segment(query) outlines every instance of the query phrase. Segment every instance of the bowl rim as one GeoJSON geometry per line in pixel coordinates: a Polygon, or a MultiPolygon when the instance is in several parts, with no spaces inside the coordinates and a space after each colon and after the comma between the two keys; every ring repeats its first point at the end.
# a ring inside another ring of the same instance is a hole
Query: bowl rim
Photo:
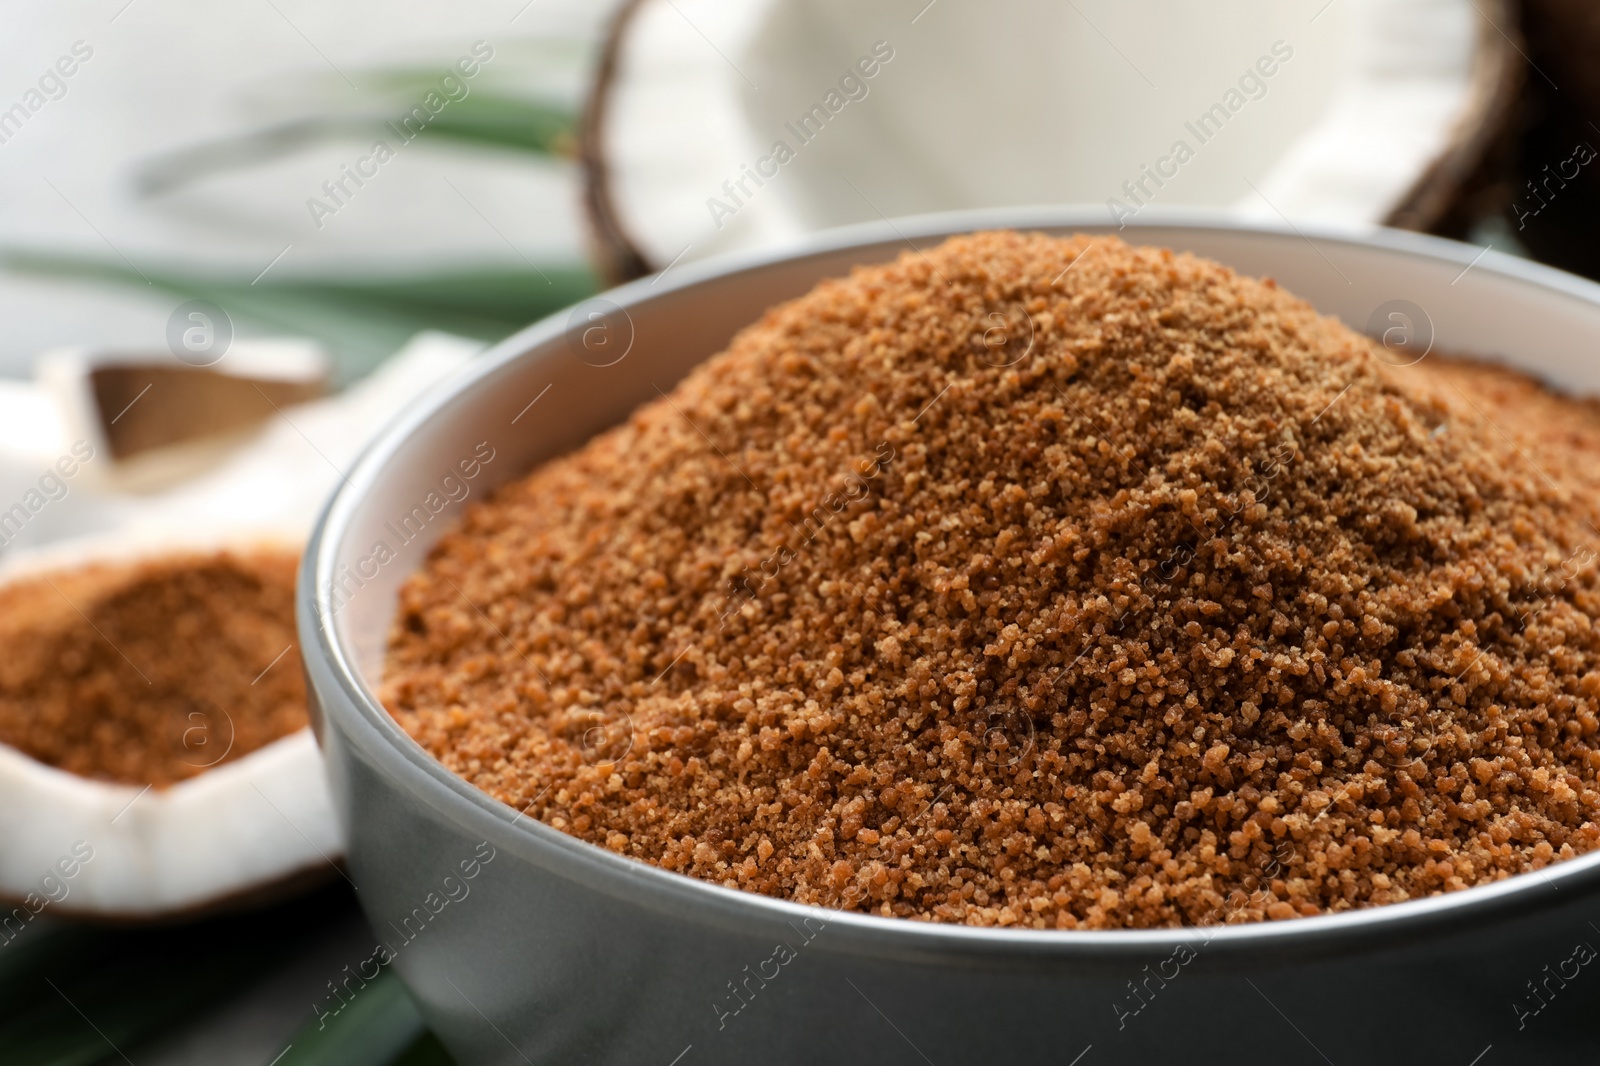
{"type": "MultiPolygon", "coordinates": [[[[478,384],[522,360],[546,358],[560,352],[569,308],[535,322],[495,345],[400,412],[366,445],[317,518],[302,561],[296,596],[302,649],[310,680],[334,686],[338,697],[311,700],[318,735],[323,738],[328,717],[389,779],[451,822],[492,837],[528,860],[633,904],[724,927],[769,930],[778,923],[812,920],[849,933],[837,950],[967,958],[1091,960],[1142,957],[1202,941],[1211,955],[1279,957],[1325,945],[1377,945],[1439,933],[1478,920],[1563,904],[1600,887],[1600,850],[1484,885],[1406,901],[1287,920],[1140,929],[1069,930],[967,926],[834,910],[725,887],[619,855],[523,816],[444,767],[400,727],[364,683],[332,621],[337,614],[329,594],[336,556],[356,506],[382,475],[392,454],[413,432],[478,384]]],[[[1136,242],[1141,231],[1183,229],[1245,234],[1369,249],[1493,274],[1600,307],[1600,285],[1541,264],[1447,239],[1385,228],[1262,222],[1211,209],[1149,207],[1122,227],[1111,227],[1099,206],[1072,205],[966,210],[868,222],[827,230],[759,250],[724,253],[596,294],[622,308],[670,298],[733,275],[864,246],[929,239],[986,229],[1065,229],[1117,234],[1136,242]]]]}

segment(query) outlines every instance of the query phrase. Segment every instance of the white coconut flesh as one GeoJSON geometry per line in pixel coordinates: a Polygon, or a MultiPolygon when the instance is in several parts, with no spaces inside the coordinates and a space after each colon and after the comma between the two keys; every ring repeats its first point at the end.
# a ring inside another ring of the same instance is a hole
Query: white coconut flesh
{"type": "Polygon", "coordinates": [[[615,28],[585,131],[592,201],[601,240],[624,243],[651,269],[837,225],[936,210],[1048,203],[1085,203],[1103,206],[1109,220],[1133,217],[1147,205],[1228,207],[1251,216],[1358,225],[1384,223],[1415,193],[1441,160],[1482,134],[1490,94],[1504,77],[1506,43],[1489,22],[1500,7],[1463,0],[1242,0],[1202,5],[1163,0],[1006,0],[982,4],[945,0],[865,4],[844,0],[638,0],[615,28]]]}
{"type": "MultiPolygon", "coordinates": [[[[201,911],[224,904],[270,895],[283,885],[340,874],[334,864],[344,852],[342,834],[335,819],[318,746],[308,727],[227,762],[220,762],[228,737],[219,735],[196,747],[196,765],[218,764],[163,790],[88,779],[45,765],[11,747],[0,744],[0,920],[8,940],[36,916],[86,915],[123,919],[154,918],[201,911]]],[[[8,561],[0,570],[0,585],[24,576],[98,562],[125,562],[183,551],[273,547],[294,549],[303,539],[287,531],[199,534],[152,530],[62,542],[8,561]]]]}

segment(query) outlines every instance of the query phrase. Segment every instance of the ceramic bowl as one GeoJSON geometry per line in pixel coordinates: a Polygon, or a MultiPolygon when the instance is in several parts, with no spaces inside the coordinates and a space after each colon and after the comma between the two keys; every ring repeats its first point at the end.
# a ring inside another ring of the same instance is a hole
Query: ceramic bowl
{"type": "MultiPolygon", "coordinates": [[[[327,508],[304,559],[299,606],[302,646],[357,895],[424,1015],[461,1064],[628,1063],[673,1066],[744,1062],[1043,1063],[1481,1063],[1592,1061],[1600,1051],[1600,1028],[1589,1013],[1600,975],[1586,970],[1600,927],[1600,852],[1484,887],[1393,905],[1284,922],[1138,931],[1045,931],[958,927],[822,910],[712,885],[615,855],[516,814],[443,768],[398,727],[374,696],[398,586],[465,505],[619,421],[713,353],[767,308],[829,278],[971,230],[1008,227],[1062,234],[1109,231],[1098,208],[1041,208],[922,217],[834,231],[777,252],[686,265],[612,291],[515,334],[388,427],[359,460],[327,508]]],[[[1268,227],[1149,210],[1120,232],[1125,240],[1195,252],[1278,283],[1358,329],[1405,324],[1411,343],[1502,360],[1576,392],[1600,391],[1600,287],[1550,269],[1468,246],[1394,231],[1347,233],[1268,227]]]]}

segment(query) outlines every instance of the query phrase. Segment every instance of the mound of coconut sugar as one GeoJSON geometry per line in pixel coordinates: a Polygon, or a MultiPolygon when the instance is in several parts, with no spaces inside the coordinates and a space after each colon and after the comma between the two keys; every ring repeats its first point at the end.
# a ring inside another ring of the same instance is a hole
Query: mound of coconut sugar
{"type": "Polygon", "coordinates": [[[517,810],[615,852],[723,885],[805,903],[942,922],[1058,928],[1146,927],[1289,918],[1428,896],[1526,872],[1595,847],[1600,771],[1595,495],[1600,445],[1597,411],[1504,371],[1432,357],[1399,370],[1369,341],[1275,287],[1198,258],[1106,240],[987,232],[856,272],[771,311],[659,402],[470,509],[402,590],[383,698],[400,724],[449,768],[517,810]]]}
{"type": "Polygon", "coordinates": [[[0,589],[0,741],[50,765],[83,776],[127,784],[164,787],[241,756],[306,725],[308,719],[301,666],[296,652],[293,610],[296,554],[265,549],[251,552],[177,553],[126,563],[100,563],[18,579],[0,589]]]}

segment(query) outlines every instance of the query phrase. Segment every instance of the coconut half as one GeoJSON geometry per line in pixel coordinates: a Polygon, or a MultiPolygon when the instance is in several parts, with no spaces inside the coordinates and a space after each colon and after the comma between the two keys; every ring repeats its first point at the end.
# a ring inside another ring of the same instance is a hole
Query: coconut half
{"type": "Polygon", "coordinates": [[[981,5],[944,0],[857,4],[844,0],[631,0],[616,19],[601,58],[583,129],[587,205],[600,266],[616,279],[636,276],[717,252],[753,247],[829,226],[944,209],[1068,202],[1104,203],[1111,220],[1127,219],[1149,204],[1225,207],[1260,217],[1426,228],[1443,216],[1505,122],[1520,74],[1504,0],[1238,0],[1196,6],[1161,0],[1007,0],[981,5]]]}
{"type": "MultiPolygon", "coordinates": [[[[193,765],[210,767],[165,789],[130,787],[68,774],[0,744],[0,901],[0,947],[38,914],[78,914],[137,919],[187,915],[225,905],[265,901],[315,879],[337,879],[344,848],[315,738],[306,728],[226,762],[198,743],[193,765]],[[93,853],[87,862],[73,852],[80,844],[93,853]]],[[[278,547],[300,552],[322,503],[374,430],[481,350],[481,343],[443,334],[421,333],[372,374],[336,396],[296,405],[204,472],[159,493],[124,493],[116,476],[96,479],[88,467],[43,491],[59,456],[93,454],[92,463],[105,463],[110,444],[98,436],[74,443],[72,422],[44,387],[0,384],[0,518],[18,514],[9,501],[31,501],[23,529],[0,522],[0,584],[46,571],[69,570],[94,562],[125,563],[179,552],[278,547]]]]}
{"type": "MultiPolygon", "coordinates": [[[[344,851],[317,744],[310,729],[305,728],[164,789],[108,783],[61,771],[0,743],[0,900],[1,944],[15,937],[37,915],[138,919],[174,916],[273,898],[305,882],[343,876],[334,862],[344,851]]],[[[298,552],[304,543],[298,531],[219,532],[213,535],[147,530],[138,534],[95,535],[10,557],[0,569],[0,584],[97,562],[126,563],[180,552],[274,548],[298,552]]]]}

